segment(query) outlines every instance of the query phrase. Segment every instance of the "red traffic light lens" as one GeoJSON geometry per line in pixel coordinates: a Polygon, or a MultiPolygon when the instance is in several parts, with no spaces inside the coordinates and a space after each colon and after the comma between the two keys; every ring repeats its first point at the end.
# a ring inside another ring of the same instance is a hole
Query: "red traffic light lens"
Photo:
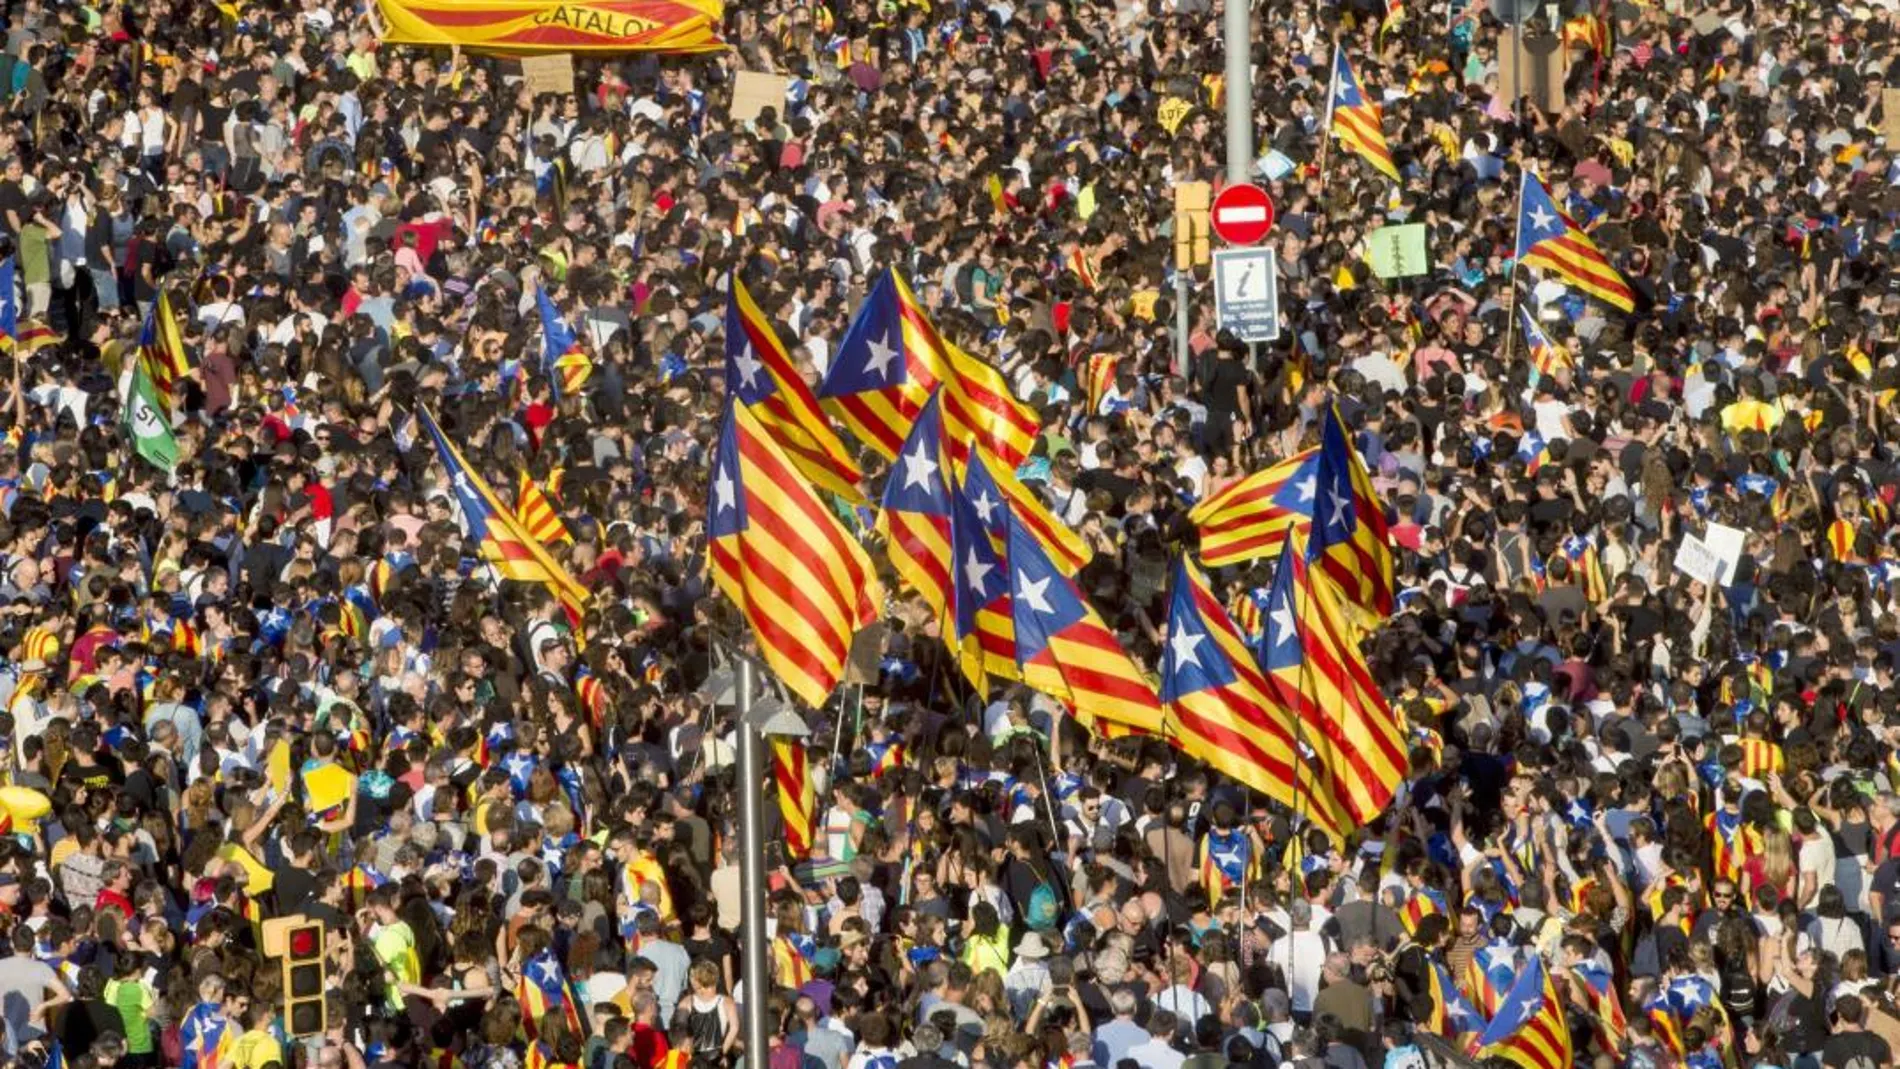
{"type": "Polygon", "coordinates": [[[313,957],[320,953],[320,929],[313,927],[304,927],[291,930],[288,936],[288,955],[293,958],[302,958],[313,957]]]}

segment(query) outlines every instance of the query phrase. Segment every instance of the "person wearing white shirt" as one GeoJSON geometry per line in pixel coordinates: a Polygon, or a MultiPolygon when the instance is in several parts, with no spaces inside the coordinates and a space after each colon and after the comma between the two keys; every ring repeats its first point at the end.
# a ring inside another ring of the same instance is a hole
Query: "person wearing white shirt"
{"type": "Polygon", "coordinates": [[[1328,951],[1327,940],[1314,928],[1312,905],[1304,899],[1294,899],[1287,912],[1289,929],[1286,935],[1274,941],[1268,952],[1268,960],[1279,966],[1288,983],[1291,1006],[1295,1015],[1302,1016],[1311,1012],[1314,998],[1317,994],[1323,965],[1328,951]]]}

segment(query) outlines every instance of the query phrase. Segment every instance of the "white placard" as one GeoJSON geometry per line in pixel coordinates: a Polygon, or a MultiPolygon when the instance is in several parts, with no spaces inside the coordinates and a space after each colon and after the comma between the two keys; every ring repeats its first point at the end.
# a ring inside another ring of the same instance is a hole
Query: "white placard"
{"type": "Polygon", "coordinates": [[[1720,573],[1720,562],[1714,551],[1700,539],[1693,535],[1685,535],[1674,557],[1675,569],[1704,584],[1713,584],[1718,581],[1720,573]]]}
{"type": "Polygon", "coordinates": [[[1731,585],[1734,581],[1735,570],[1745,547],[1745,532],[1739,529],[1711,522],[1702,543],[1717,557],[1720,566],[1719,579],[1723,586],[1731,585]]]}

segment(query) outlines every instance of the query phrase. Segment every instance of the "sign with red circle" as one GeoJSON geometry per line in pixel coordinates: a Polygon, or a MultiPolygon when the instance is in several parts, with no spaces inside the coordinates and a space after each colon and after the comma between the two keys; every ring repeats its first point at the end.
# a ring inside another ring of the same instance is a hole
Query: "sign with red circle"
{"type": "Polygon", "coordinates": [[[1237,183],[1224,187],[1213,201],[1210,211],[1210,222],[1212,231],[1229,244],[1242,246],[1258,244],[1271,230],[1275,218],[1274,205],[1265,191],[1251,184],[1237,183]]]}

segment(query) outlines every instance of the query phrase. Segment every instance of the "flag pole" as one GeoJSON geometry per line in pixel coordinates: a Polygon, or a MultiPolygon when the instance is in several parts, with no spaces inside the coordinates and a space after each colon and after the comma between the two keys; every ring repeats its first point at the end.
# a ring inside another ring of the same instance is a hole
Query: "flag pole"
{"type": "Polygon", "coordinates": [[[1322,177],[1326,170],[1333,138],[1332,125],[1335,104],[1337,97],[1338,77],[1342,52],[1338,34],[1334,31],[1331,68],[1327,93],[1325,117],[1320,133],[1321,141],[1318,159],[1318,167],[1322,177]]]}
{"type": "Polygon", "coordinates": [[[1530,173],[1527,168],[1520,171],[1520,189],[1515,216],[1514,242],[1511,266],[1506,276],[1507,294],[1507,332],[1501,359],[1507,368],[1514,351],[1517,291],[1515,284],[1515,276],[1519,266],[1518,251],[1521,247],[1521,230],[1523,218],[1523,206],[1530,173]]]}

